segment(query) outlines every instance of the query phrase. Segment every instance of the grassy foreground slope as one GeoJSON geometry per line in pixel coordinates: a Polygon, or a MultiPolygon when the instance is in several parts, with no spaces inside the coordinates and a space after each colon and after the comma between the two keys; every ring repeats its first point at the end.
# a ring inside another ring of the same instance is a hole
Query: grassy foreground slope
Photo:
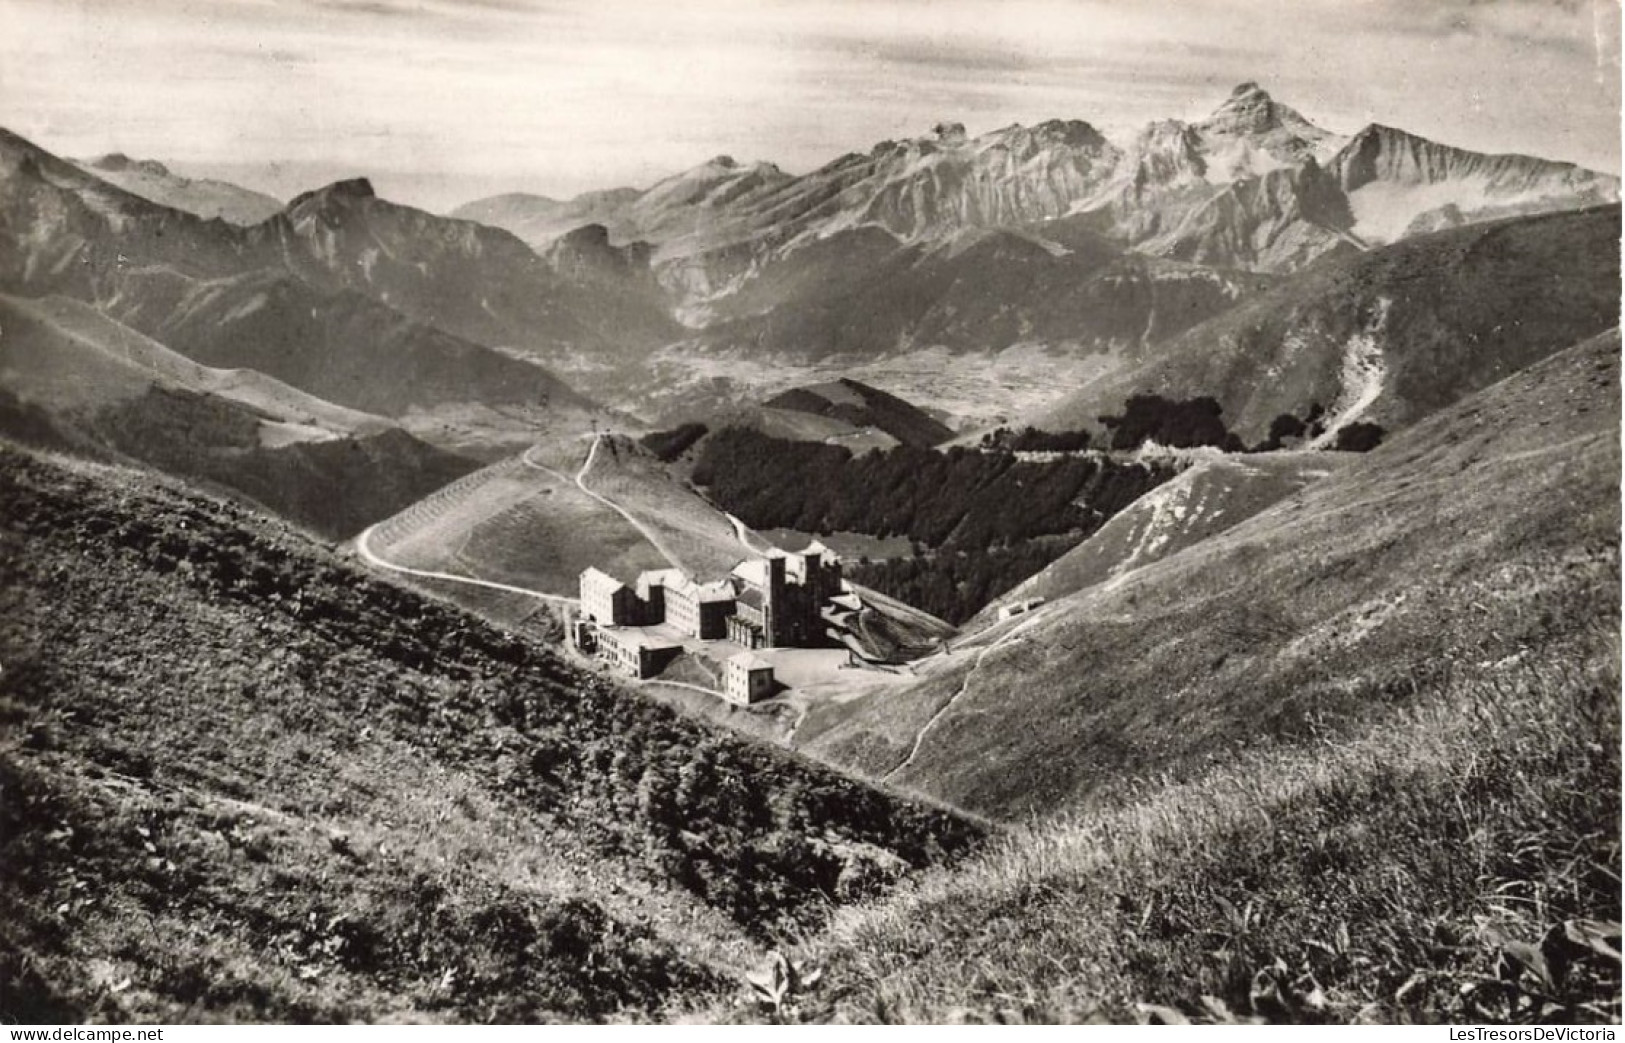
{"type": "Polygon", "coordinates": [[[1230,532],[1132,574],[1112,592],[1098,587],[1059,602],[1005,655],[995,651],[904,781],[1009,814],[1072,807],[1011,835],[966,865],[925,876],[899,894],[846,914],[802,954],[826,973],[799,1016],[848,1020],[1167,1020],[1617,1022],[1620,1016],[1619,336],[1615,333],[1570,349],[1469,399],[1230,532]]]}
{"type": "Polygon", "coordinates": [[[777,752],[718,735],[448,607],[364,575],[288,529],[134,471],[53,461],[0,447],[0,1016],[8,1021],[510,1020],[672,1017],[730,996],[776,933],[819,923],[829,910],[965,848],[978,831],[942,813],[908,804],[777,752]]]}

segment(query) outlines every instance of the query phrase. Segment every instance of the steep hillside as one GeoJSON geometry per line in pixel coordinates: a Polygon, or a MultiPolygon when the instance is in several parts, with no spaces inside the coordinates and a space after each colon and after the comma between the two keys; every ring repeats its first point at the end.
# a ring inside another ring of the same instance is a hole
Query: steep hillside
{"type": "Polygon", "coordinates": [[[474,461],[430,447],[381,418],[322,401],[255,371],[201,366],[78,302],[59,298],[31,300],[0,295],[0,387],[8,396],[0,417],[10,435],[28,442],[68,448],[91,455],[136,461],[240,495],[327,538],[343,539],[475,468],[474,461]]]}
{"type": "Polygon", "coordinates": [[[1361,419],[1394,431],[1567,345],[1612,327],[1618,321],[1620,209],[1616,206],[1573,213],[1514,219],[1418,237],[1381,250],[1319,266],[1146,353],[1146,361],[1090,383],[1084,390],[1041,412],[1032,423],[1043,429],[1099,428],[1099,416],[1118,413],[1129,395],[1146,390],[1170,399],[1217,398],[1227,426],[1250,445],[1263,440],[1273,419],[1287,412],[1303,418],[1315,403],[1326,409],[1328,430],[1361,419]]]}
{"type": "Polygon", "coordinates": [[[1554,662],[1578,641],[1599,642],[1591,622],[1618,618],[1619,444],[1618,333],[1568,349],[1452,406],[1224,533],[991,629],[937,661],[915,688],[810,714],[797,740],[822,757],[988,814],[1009,818],[1081,804],[1140,778],[1183,775],[1259,741],[1290,741],[1367,726],[1445,686],[1453,670],[1554,662]]]}
{"type": "Polygon", "coordinates": [[[768,409],[796,412],[838,419],[857,429],[877,429],[902,444],[926,447],[945,441],[953,434],[951,430],[916,407],[897,397],[856,381],[843,378],[832,382],[791,389],[771,398],[764,404],[768,409]]]}
{"type": "Polygon", "coordinates": [[[448,216],[507,230],[516,235],[534,250],[541,252],[566,233],[588,224],[613,222],[626,205],[638,198],[642,191],[632,188],[619,188],[581,194],[565,202],[530,193],[512,193],[489,197],[464,204],[449,212],[448,216]]]}
{"type": "Polygon", "coordinates": [[[156,160],[133,160],[121,154],[115,153],[77,164],[97,177],[133,194],[163,206],[197,215],[203,218],[218,218],[240,226],[259,224],[281,210],[283,205],[280,200],[227,182],[210,179],[191,179],[175,174],[156,160]]]}
{"type": "Polygon", "coordinates": [[[618,575],[632,576],[643,570],[667,568],[671,564],[647,538],[614,510],[583,492],[573,480],[586,454],[573,446],[557,455],[532,452],[494,464],[438,491],[381,523],[369,541],[373,551],[393,564],[506,584],[573,599],[579,590],[579,574],[591,565],[618,575]]]}
{"type": "Polygon", "coordinates": [[[1100,583],[1119,580],[1133,571],[1222,533],[1349,463],[1348,453],[1279,452],[1244,456],[1219,455],[1197,462],[1172,480],[1152,490],[1106,522],[1096,533],[993,603],[967,629],[993,622],[998,607],[1037,598],[1054,600],[1100,583]]]}
{"type": "Polygon", "coordinates": [[[0,449],[0,659],[0,712],[10,749],[0,768],[0,1011],[15,1021],[515,1021],[667,1018],[736,995],[770,939],[974,842],[975,829],[783,755],[718,735],[444,606],[364,576],[302,539],[229,505],[182,493],[129,471],[48,462],[0,449]]]}
{"type": "Polygon", "coordinates": [[[1289,748],[1265,744],[1203,769],[1189,782],[1148,783],[1123,800],[1016,833],[965,866],[927,875],[895,897],[852,911],[794,955],[823,971],[820,987],[802,997],[794,1015],[802,1020],[865,1023],[1416,1024],[1616,1024],[1620,1013],[1619,788],[1618,617],[1575,621],[1577,644],[1544,660],[1466,667],[1372,727],[1330,741],[1289,748]]]}
{"type": "Polygon", "coordinates": [[[532,424],[558,413],[576,418],[591,405],[536,364],[492,349],[508,339],[480,343],[445,331],[461,313],[501,307],[497,282],[472,295],[485,233],[510,249],[488,248],[493,261],[530,259],[516,278],[534,281],[505,291],[527,302],[526,323],[533,343],[563,344],[581,325],[547,309],[565,281],[512,237],[467,223],[413,219],[420,212],[376,206],[382,218],[365,220],[370,191],[351,184],[300,198],[287,211],[249,229],[199,217],[144,200],[0,130],[0,240],[12,247],[0,252],[0,290],[20,297],[59,295],[85,302],[191,358],[209,364],[258,368],[317,397],[366,410],[397,415],[414,407],[429,410],[483,403],[533,406],[532,424]]]}

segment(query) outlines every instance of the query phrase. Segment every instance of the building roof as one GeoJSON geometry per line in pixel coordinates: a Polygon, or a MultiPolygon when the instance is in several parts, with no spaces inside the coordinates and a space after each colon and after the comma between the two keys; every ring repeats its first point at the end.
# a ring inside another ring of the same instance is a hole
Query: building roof
{"type": "Polygon", "coordinates": [[[766,587],[768,583],[768,573],[766,561],[762,559],[747,559],[734,567],[731,574],[757,587],[766,587]]]}
{"type": "Polygon", "coordinates": [[[638,628],[614,627],[604,627],[599,630],[599,639],[624,647],[657,650],[677,648],[682,647],[681,643],[663,637],[651,635],[638,628]]]}
{"type": "Polygon", "coordinates": [[[723,579],[694,585],[694,596],[697,601],[704,603],[734,600],[736,595],[732,584],[723,579]]]}
{"type": "Polygon", "coordinates": [[[742,651],[730,657],[727,662],[747,671],[753,672],[759,670],[772,670],[772,665],[761,657],[749,651],[742,651]]]}
{"type": "Polygon", "coordinates": [[[685,574],[675,568],[645,571],[637,577],[636,588],[639,597],[647,600],[653,588],[659,587],[669,590],[673,589],[682,590],[689,581],[685,574]]]}
{"type": "Polygon", "coordinates": [[[593,566],[589,566],[582,574],[582,581],[600,580],[607,581],[611,586],[612,590],[626,586],[622,582],[611,575],[593,566]]]}
{"type": "Polygon", "coordinates": [[[748,586],[738,594],[737,601],[752,608],[760,610],[764,607],[765,597],[760,587],[748,586]]]}

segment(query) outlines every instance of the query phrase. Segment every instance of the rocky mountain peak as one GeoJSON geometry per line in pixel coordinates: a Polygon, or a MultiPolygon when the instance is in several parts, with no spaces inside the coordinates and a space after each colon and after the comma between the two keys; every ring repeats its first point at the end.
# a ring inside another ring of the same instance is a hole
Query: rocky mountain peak
{"type": "Polygon", "coordinates": [[[635,274],[647,274],[652,249],[648,243],[637,241],[620,248],[613,244],[608,227],[599,223],[591,223],[573,230],[561,237],[546,251],[544,258],[553,270],[571,277],[596,276],[623,277],[635,274]]]}
{"type": "Polygon", "coordinates": [[[295,209],[308,202],[317,201],[324,203],[376,198],[376,194],[370,180],[364,177],[359,177],[335,182],[322,188],[301,194],[289,202],[289,209],[295,209]]]}
{"type": "Polygon", "coordinates": [[[1278,129],[1288,123],[1307,124],[1307,120],[1290,108],[1280,105],[1256,83],[1250,81],[1237,86],[1228,97],[1200,127],[1207,132],[1217,131],[1238,134],[1261,134],[1278,129]]]}
{"type": "Polygon", "coordinates": [[[940,144],[951,146],[963,145],[967,140],[967,134],[964,124],[959,122],[940,122],[933,127],[933,133],[940,144]]]}
{"type": "Polygon", "coordinates": [[[94,168],[110,172],[134,171],[160,177],[169,176],[170,172],[165,165],[155,160],[134,160],[122,153],[110,153],[91,161],[89,165],[94,168]]]}
{"type": "Polygon", "coordinates": [[[1068,120],[1052,119],[1034,126],[1034,135],[1044,142],[1075,148],[1099,148],[1108,145],[1107,139],[1092,125],[1082,120],[1068,120]]]}

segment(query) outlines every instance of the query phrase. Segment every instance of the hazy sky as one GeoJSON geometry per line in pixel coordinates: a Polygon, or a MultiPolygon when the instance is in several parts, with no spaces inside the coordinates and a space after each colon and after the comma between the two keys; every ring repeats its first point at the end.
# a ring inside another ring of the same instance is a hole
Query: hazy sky
{"type": "Polygon", "coordinates": [[[919,135],[944,118],[962,121],[972,133],[1055,117],[1086,119],[1110,133],[1156,118],[1205,116],[1242,80],[1254,80],[1320,125],[1345,134],[1379,121],[1468,148],[1532,153],[1620,171],[1620,0],[784,0],[0,0],[0,123],[57,153],[83,156],[115,151],[167,161],[184,172],[234,172],[237,180],[284,195],[342,175],[367,174],[388,197],[438,208],[503,188],[562,195],[621,184],[643,184],[721,153],[773,161],[798,173],[883,139],[919,135]]]}

